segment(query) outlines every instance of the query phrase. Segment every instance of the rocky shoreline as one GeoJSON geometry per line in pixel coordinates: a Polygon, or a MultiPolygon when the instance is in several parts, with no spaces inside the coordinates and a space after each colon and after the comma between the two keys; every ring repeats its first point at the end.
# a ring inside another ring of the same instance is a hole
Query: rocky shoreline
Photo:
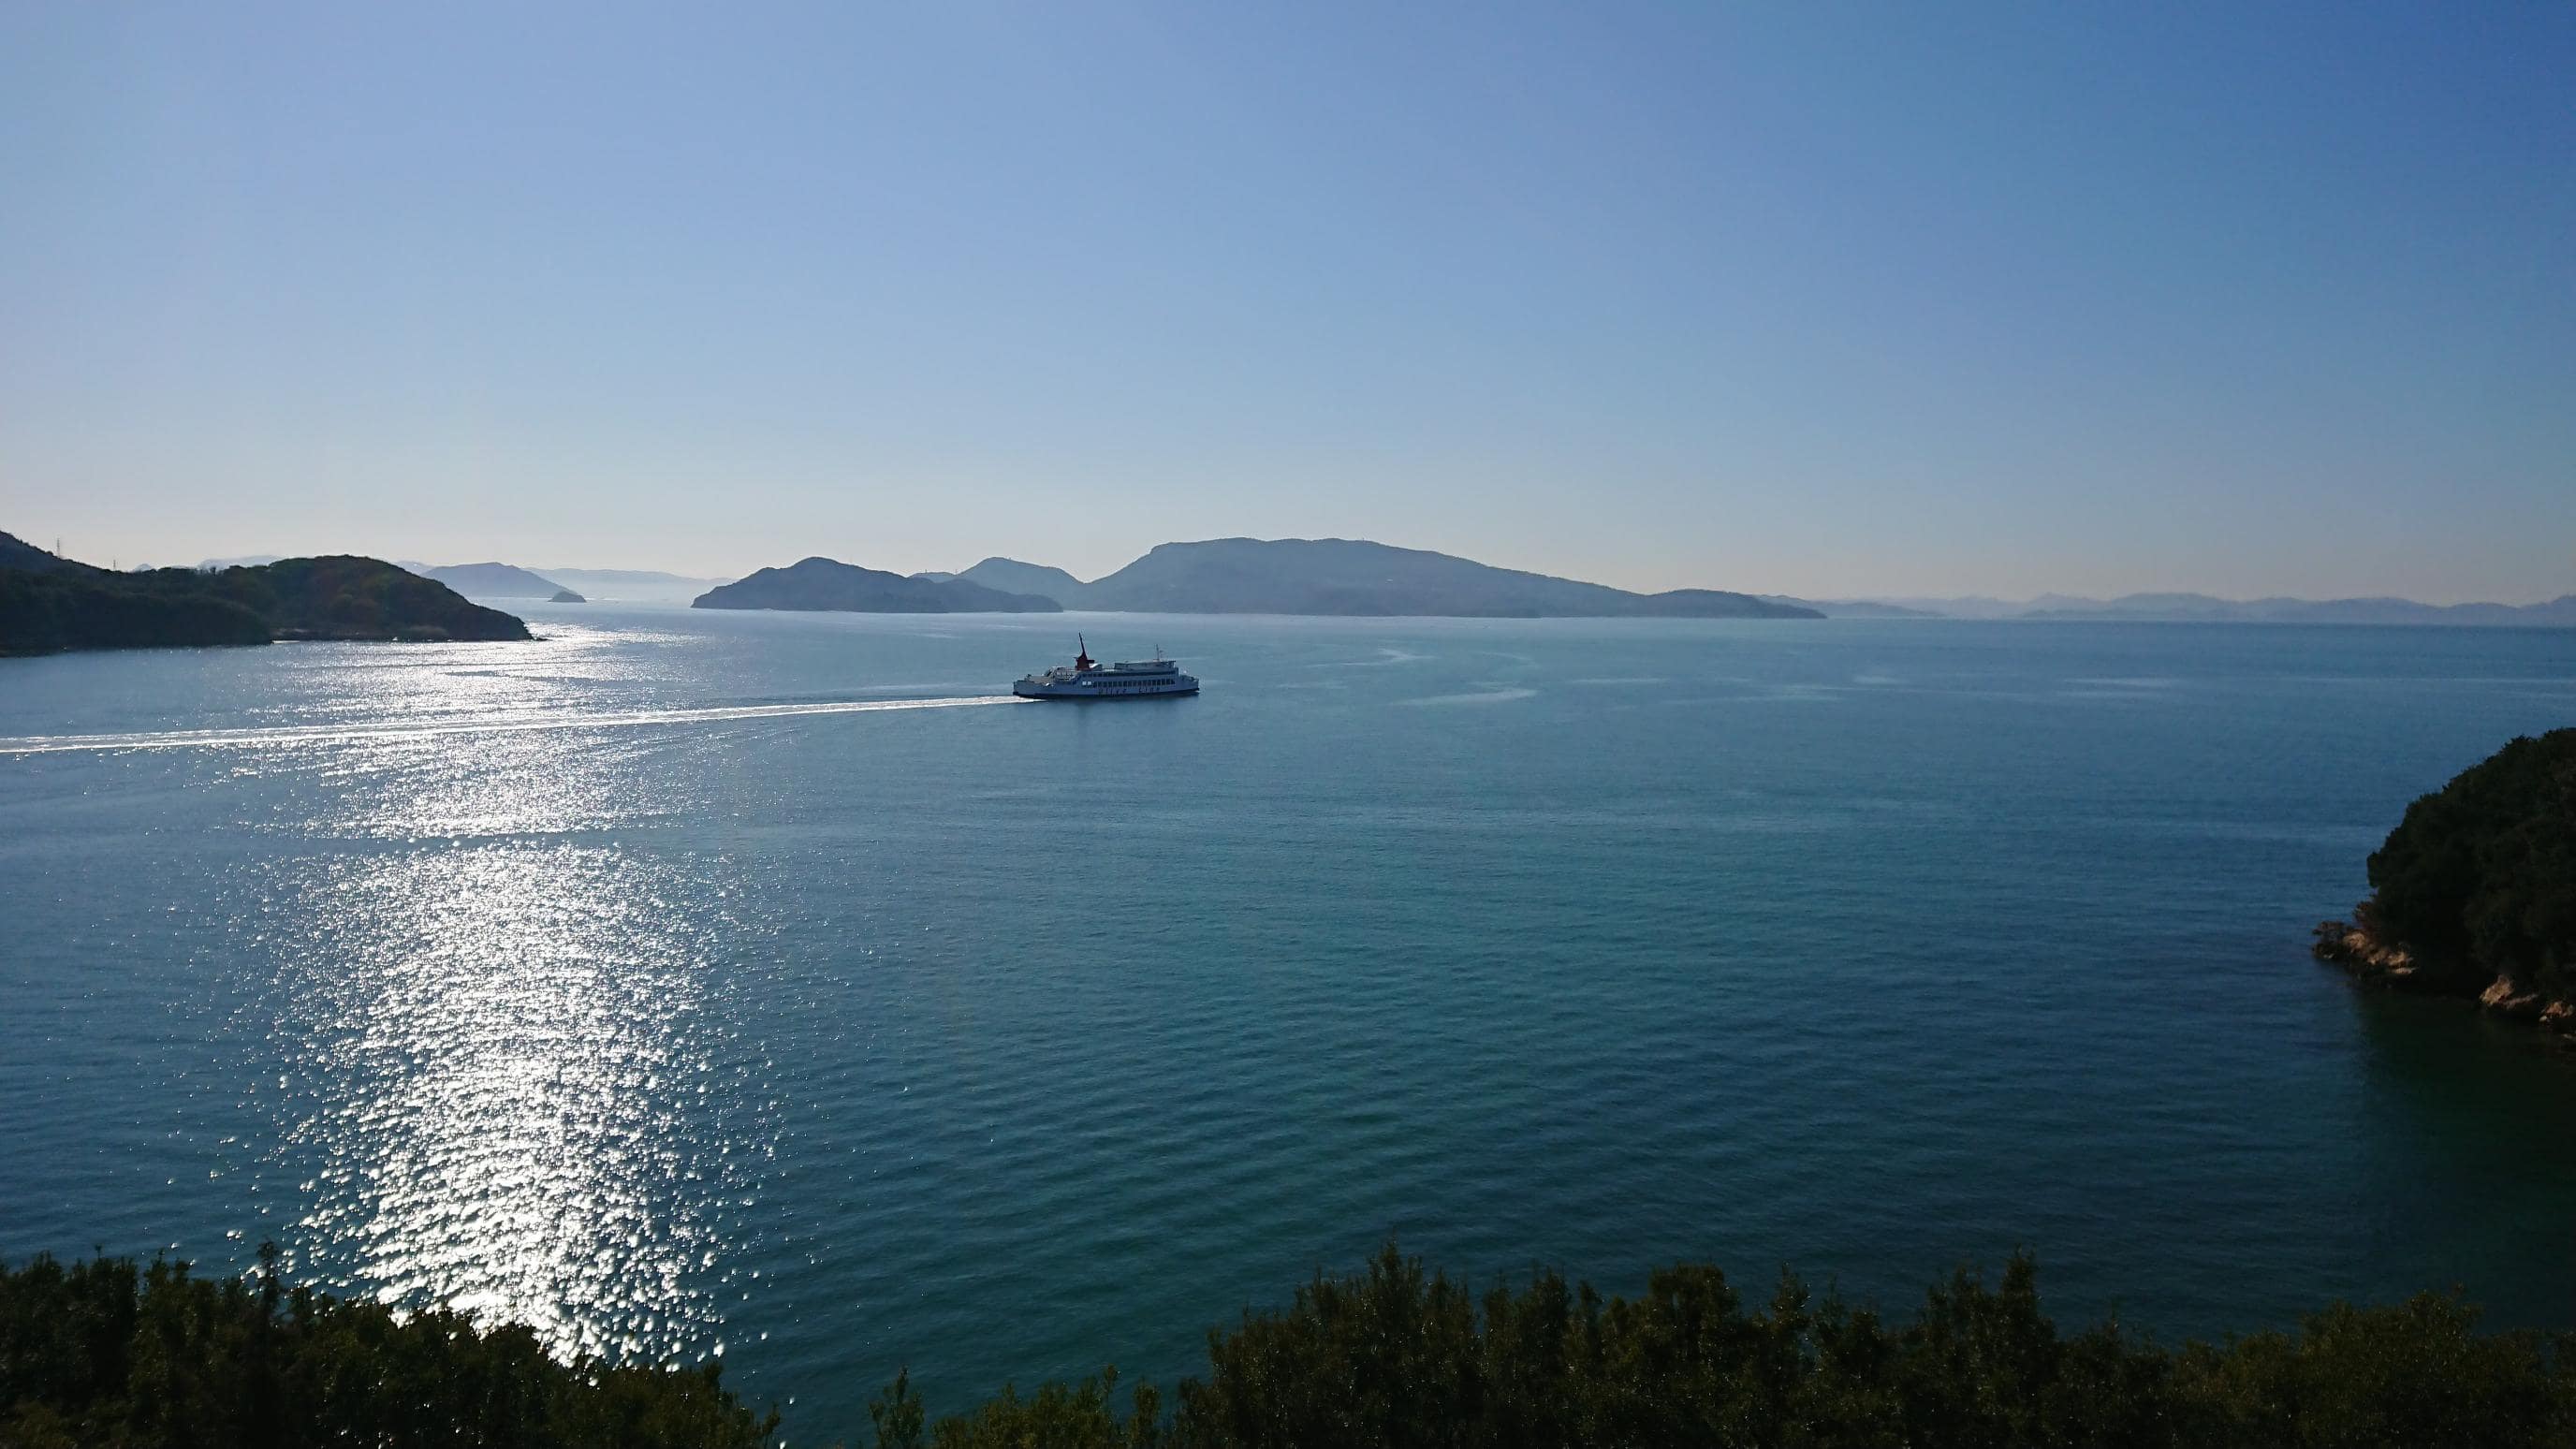
{"type": "Polygon", "coordinates": [[[2380,939],[2367,924],[2330,919],[2315,927],[2312,953],[2320,960],[2343,969],[2358,982],[2398,992],[2473,1000],[2483,1010],[2503,1018],[2528,1022],[2553,1036],[2561,1046],[2576,1047],[2576,1004],[2529,989],[2507,974],[2497,974],[2482,989],[2456,975],[2432,972],[2411,951],[2380,939]]]}

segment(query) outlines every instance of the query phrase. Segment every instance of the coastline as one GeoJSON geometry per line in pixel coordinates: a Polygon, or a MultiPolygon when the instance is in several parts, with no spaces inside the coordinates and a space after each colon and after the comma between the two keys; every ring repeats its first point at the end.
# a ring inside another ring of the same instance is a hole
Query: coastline
{"type": "Polygon", "coordinates": [[[2550,1037],[2558,1045],[2576,1049],[2576,1004],[2526,987],[2508,974],[2497,974],[2484,987],[2474,988],[2425,970],[2426,964],[2408,949],[2382,940],[2367,924],[2366,902],[2362,921],[2326,920],[2315,926],[2312,953],[2318,960],[2340,968],[2360,984],[2407,994],[2443,997],[2472,1002],[2481,1010],[2503,1018],[2527,1022],[2550,1037]]]}

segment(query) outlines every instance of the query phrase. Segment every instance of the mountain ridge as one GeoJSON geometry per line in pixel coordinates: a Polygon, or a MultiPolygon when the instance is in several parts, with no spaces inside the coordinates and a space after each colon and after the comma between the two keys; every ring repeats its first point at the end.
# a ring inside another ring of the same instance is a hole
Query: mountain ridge
{"type": "Polygon", "coordinates": [[[883,613],[1060,612],[1062,607],[1050,598],[1008,593],[962,579],[941,581],[874,570],[817,555],[783,568],[764,568],[742,579],[710,589],[692,601],[691,608],[883,613]]]}
{"type": "Polygon", "coordinates": [[[1235,538],[1163,543],[1111,574],[1085,584],[1063,569],[995,556],[957,574],[958,580],[1040,592],[1068,608],[1120,612],[1388,617],[1667,617],[1816,618],[1820,611],[1724,590],[1683,589],[1651,594],[1501,567],[1438,552],[1352,539],[1261,539],[1235,538]]]}
{"type": "Polygon", "coordinates": [[[469,598],[525,599],[544,600],[559,592],[571,591],[562,582],[514,565],[492,561],[487,562],[432,566],[404,562],[401,566],[418,575],[438,581],[469,598]]]}
{"type": "Polygon", "coordinates": [[[2493,625],[2525,627],[2576,627],[2576,593],[2522,606],[2485,602],[2429,604],[2393,596],[2365,596],[2315,600],[2276,596],[2240,601],[2191,592],[2143,592],[2104,599],[2048,593],[2020,602],[1977,596],[1938,598],[1910,597],[1856,601],[1909,608],[1941,618],[2084,621],[2493,625]]]}

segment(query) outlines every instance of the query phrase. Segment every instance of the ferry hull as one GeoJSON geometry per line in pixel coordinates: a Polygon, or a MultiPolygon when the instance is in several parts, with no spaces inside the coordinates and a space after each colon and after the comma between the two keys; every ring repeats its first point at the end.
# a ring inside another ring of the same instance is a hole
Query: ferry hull
{"type": "Polygon", "coordinates": [[[1194,696],[1200,692],[1196,685],[1171,689],[1094,691],[1089,689],[1067,686],[1030,685],[1023,682],[1014,685],[1013,693],[1023,698],[1054,701],[1097,702],[1194,696]]]}

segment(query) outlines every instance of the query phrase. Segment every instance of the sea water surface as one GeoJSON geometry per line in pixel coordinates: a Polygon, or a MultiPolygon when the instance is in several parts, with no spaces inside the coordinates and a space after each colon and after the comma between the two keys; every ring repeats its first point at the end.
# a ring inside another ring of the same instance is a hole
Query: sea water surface
{"type": "Polygon", "coordinates": [[[2407,803],[2516,734],[2576,723],[2576,634],[2547,631],[2181,625],[778,615],[536,606],[537,644],[146,652],[0,663],[0,1255],[165,1252],[235,1271],[273,1237],[300,1274],[335,1288],[530,1322],[562,1349],[723,1362],[799,1443],[864,1434],[864,1398],[906,1363],[937,1405],[1106,1363],[1168,1382],[1201,1364],[1203,1331],[1390,1240],[1477,1279],[1547,1263],[1628,1290],[1658,1261],[1711,1259],[1762,1291],[1783,1263],[1901,1312],[1934,1276],[2029,1248],[2062,1320],[2117,1313],[2166,1337],[2279,1324],[2326,1300],[2459,1286],[2505,1321],[2576,1324],[2576,1069],[2460,1008],[2362,995],[2305,956],[2308,927],[2364,892],[2364,860],[2407,803]],[[1064,707],[1011,701],[1006,681],[1070,653],[1076,628],[1106,657],[1170,649],[1207,682],[1200,699],[1064,707]]]}

